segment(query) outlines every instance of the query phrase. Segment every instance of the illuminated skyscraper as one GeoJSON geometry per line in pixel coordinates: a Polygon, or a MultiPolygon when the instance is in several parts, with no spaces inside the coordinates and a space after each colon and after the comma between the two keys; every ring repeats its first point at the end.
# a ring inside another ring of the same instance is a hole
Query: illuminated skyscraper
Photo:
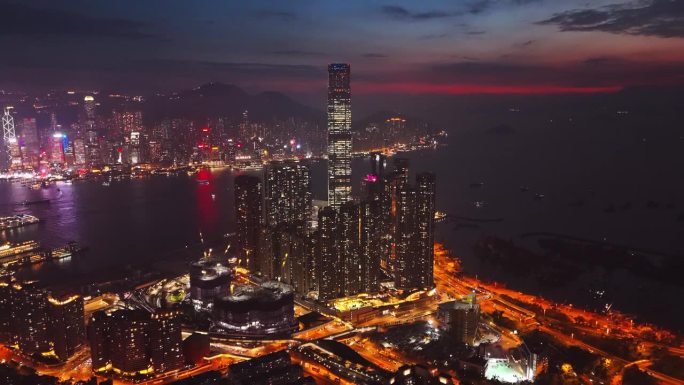
{"type": "Polygon", "coordinates": [[[178,318],[180,313],[172,310],[159,310],[151,315],[151,324],[150,343],[152,364],[155,372],[160,373],[181,368],[184,364],[184,359],[182,349],[182,343],[181,324],[178,318]]]}
{"type": "Polygon", "coordinates": [[[151,372],[152,368],[150,349],[150,314],[142,310],[118,310],[112,314],[110,334],[110,350],[112,367],[115,372],[128,376],[134,376],[138,374],[151,372]]]}
{"type": "Polygon", "coordinates": [[[278,269],[276,278],[290,285],[299,293],[305,293],[309,291],[312,284],[311,279],[312,275],[313,263],[308,249],[310,237],[298,230],[295,226],[282,224],[274,230],[272,239],[274,264],[278,269]]]}
{"type": "Polygon", "coordinates": [[[85,141],[81,138],[77,138],[73,141],[74,157],[74,164],[78,166],[82,166],[86,164],[86,148],[85,141]]]}
{"type": "Polygon", "coordinates": [[[23,166],[29,168],[27,167],[37,168],[40,160],[40,144],[37,126],[35,118],[24,118],[19,123],[19,132],[20,138],[19,140],[23,166]]]}
{"type": "Polygon", "coordinates": [[[342,292],[343,271],[339,252],[338,239],[337,212],[329,207],[327,207],[319,212],[318,229],[317,256],[316,267],[318,271],[316,275],[318,280],[319,299],[326,300],[339,297],[342,292]]]}
{"type": "Polygon", "coordinates": [[[440,322],[440,327],[444,330],[456,340],[456,342],[473,346],[475,341],[479,320],[480,306],[476,301],[476,295],[472,294],[462,300],[451,301],[440,304],[438,308],[437,316],[440,322]]]}
{"type": "Polygon", "coordinates": [[[7,156],[6,157],[6,165],[8,169],[16,169],[21,168],[22,164],[20,149],[17,139],[15,130],[14,119],[11,113],[11,107],[5,107],[4,114],[2,117],[3,135],[3,142],[7,156]]]}
{"type": "Polygon", "coordinates": [[[123,376],[135,376],[139,374],[160,373],[180,368],[183,364],[181,327],[178,317],[178,312],[169,310],[160,310],[151,314],[143,310],[118,310],[110,314],[103,311],[96,312],[91,315],[88,327],[88,335],[93,371],[99,373],[112,371],[123,376]]]}
{"type": "Polygon", "coordinates": [[[241,175],[235,178],[235,211],[237,226],[237,240],[240,256],[241,264],[253,271],[256,267],[256,254],[260,227],[263,223],[263,189],[261,180],[257,176],[241,175]]]}
{"type": "Polygon", "coordinates": [[[78,295],[70,294],[64,295],[50,295],[47,297],[48,303],[49,331],[53,344],[53,350],[56,357],[64,362],[75,353],[79,347],[83,344],[85,335],[84,314],[84,305],[83,298],[78,295]]]}
{"type": "Polygon", "coordinates": [[[351,153],[352,149],[351,114],[350,64],[329,64],[328,69],[329,75],[328,96],[328,204],[337,211],[343,203],[349,201],[351,194],[351,153]]]}
{"type": "Polygon", "coordinates": [[[50,152],[49,156],[50,158],[50,162],[56,164],[64,164],[65,160],[65,151],[67,139],[66,134],[59,132],[54,132],[50,138],[50,144],[49,148],[50,152]]]}
{"type": "Polygon", "coordinates": [[[267,226],[263,226],[259,228],[257,244],[257,249],[255,265],[255,272],[269,279],[275,279],[280,271],[280,267],[275,265],[275,260],[273,244],[274,244],[273,240],[274,238],[273,229],[267,226]]]}
{"type": "Polygon", "coordinates": [[[379,284],[382,232],[383,226],[382,205],[379,200],[367,200],[360,203],[360,288],[362,292],[370,293],[375,292],[379,289],[379,284]]]}
{"type": "Polygon", "coordinates": [[[343,279],[342,285],[344,295],[347,296],[355,295],[361,292],[361,269],[360,246],[360,208],[359,204],[351,201],[345,203],[340,207],[338,217],[338,242],[340,255],[341,259],[343,279]]]}
{"type": "Polygon", "coordinates": [[[10,282],[6,280],[0,280],[0,343],[11,346],[15,338],[15,324],[13,315],[15,311],[14,300],[14,290],[10,282]]]}
{"type": "Polygon", "coordinates": [[[90,121],[94,121],[95,119],[95,109],[96,103],[94,97],[90,95],[86,95],[84,98],[84,108],[86,116],[86,118],[90,121]]]}
{"type": "Polygon", "coordinates": [[[266,223],[274,228],[282,224],[294,225],[301,231],[305,231],[311,211],[312,199],[310,188],[310,171],[308,165],[297,161],[274,161],[269,164],[265,171],[265,195],[266,223]]]}
{"type": "Polygon", "coordinates": [[[100,372],[108,370],[111,366],[111,356],[110,352],[111,346],[111,336],[112,320],[111,316],[104,311],[97,311],[91,315],[88,325],[88,337],[93,372],[100,372]]]}
{"type": "Polygon", "coordinates": [[[51,357],[63,362],[67,361],[83,343],[84,331],[84,311],[82,298],[77,295],[54,295],[39,286],[35,281],[31,283],[14,283],[10,285],[0,284],[0,310],[9,303],[11,307],[5,309],[10,311],[4,320],[0,317],[0,324],[10,331],[9,335],[0,334],[4,342],[16,344],[23,353],[28,355],[35,354],[51,357]]]}
{"type": "Polygon", "coordinates": [[[434,239],[435,185],[435,175],[430,173],[420,173],[416,179],[416,186],[406,186],[399,189],[397,201],[396,256],[394,273],[396,287],[402,289],[429,288],[433,287],[434,239]]]}
{"type": "Polygon", "coordinates": [[[418,248],[416,264],[416,270],[419,276],[418,281],[423,287],[433,287],[434,252],[435,218],[436,179],[434,173],[425,172],[419,173],[416,177],[416,188],[418,192],[418,207],[416,220],[418,233],[418,248]]]}
{"type": "Polygon", "coordinates": [[[19,284],[12,285],[15,290],[14,295],[14,311],[16,339],[20,350],[26,354],[45,353],[52,351],[53,344],[51,342],[49,337],[48,303],[46,300],[47,293],[42,289],[38,288],[34,283],[21,285],[19,284]]]}
{"type": "Polygon", "coordinates": [[[399,192],[403,189],[408,186],[409,164],[408,159],[396,157],[393,161],[394,166],[394,170],[385,177],[383,182],[382,209],[384,225],[383,230],[383,235],[381,247],[381,267],[393,275],[396,268],[396,261],[398,238],[398,214],[399,192]]]}

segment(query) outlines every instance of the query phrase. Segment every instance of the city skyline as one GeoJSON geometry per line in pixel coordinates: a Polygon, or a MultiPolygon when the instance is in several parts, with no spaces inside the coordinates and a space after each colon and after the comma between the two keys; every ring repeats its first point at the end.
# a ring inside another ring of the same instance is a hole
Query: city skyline
{"type": "Polygon", "coordinates": [[[123,2],[96,5],[85,2],[8,2],[3,8],[7,18],[0,35],[6,51],[16,53],[4,61],[0,87],[17,90],[71,87],[88,88],[112,88],[145,93],[190,87],[209,81],[236,83],[252,91],[276,90],[299,95],[320,95],[324,93],[323,65],[343,58],[355,65],[356,94],[535,94],[577,92],[610,92],[634,85],[682,85],[681,26],[684,10],[680,2],[665,0],[631,1],[556,2],[541,0],[515,0],[487,1],[475,0],[454,3],[397,1],[385,3],[364,2],[275,4],[264,2],[214,4],[210,7],[196,7],[184,2],[137,4],[135,16],[127,11],[131,4],[123,2]],[[36,65],[36,55],[53,58],[51,65],[36,65]],[[29,53],[21,50],[23,45],[36,43],[40,48],[29,53]],[[249,43],[236,37],[243,33],[250,36],[249,43]],[[131,53],[126,58],[115,53],[122,50],[131,53]],[[49,44],[37,43],[45,38],[49,44]]]}
{"type": "Polygon", "coordinates": [[[0,153],[0,385],[589,385],[684,385],[683,231],[684,207],[682,104],[684,97],[684,0],[481,0],[408,2],[324,1],[180,2],[6,0],[1,6],[0,37],[5,60],[0,61],[0,109],[3,131],[0,153]]]}

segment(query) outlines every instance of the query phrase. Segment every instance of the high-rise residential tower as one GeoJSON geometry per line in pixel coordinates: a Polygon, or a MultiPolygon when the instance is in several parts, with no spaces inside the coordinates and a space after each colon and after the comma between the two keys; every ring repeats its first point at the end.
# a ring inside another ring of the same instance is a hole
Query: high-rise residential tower
{"type": "Polygon", "coordinates": [[[343,278],[342,287],[342,293],[346,296],[356,295],[362,291],[361,262],[360,247],[361,249],[360,234],[360,205],[352,200],[341,205],[338,216],[338,244],[341,261],[343,278]]]}
{"type": "Polygon", "coordinates": [[[184,359],[182,349],[182,344],[181,323],[179,319],[180,312],[172,310],[159,310],[151,315],[150,347],[151,351],[151,359],[155,372],[166,372],[171,370],[180,369],[184,364],[184,359]]]}
{"type": "Polygon", "coordinates": [[[474,294],[472,294],[460,300],[441,303],[438,308],[437,317],[441,328],[454,338],[458,343],[470,345],[474,345],[476,337],[479,320],[480,310],[480,306],[477,302],[474,294]]]}
{"type": "Polygon", "coordinates": [[[344,275],[339,251],[338,236],[337,212],[330,207],[326,207],[319,212],[318,227],[318,234],[316,266],[318,270],[316,274],[318,281],[319,300],[327,300],[340,297],[343,291],[343,283],[344,275]]]}
{"type": "Polygon", "coordinates": [[[329,77],[328,94],[328,204],[337,211],[343,203],[349,201],[351,194],[351,155],[352,145],[351,122],[351,100],[350,77],[350,64],[329,64],[328,69],[329,77]]]}
{"type": "Polygon", "coordinates": [[[263,188],[261,180],[257,176],[244,175],[240,175],[235,178],[235,211],[237,226],[237,240],[240,256],[241,265],[246,267],[253,271],[256,267],[256,253],[260,227],[263,223],[263,188]]]}
{"type": "Polygon", "coordinates": [[[434,219],[435,215],[436,181],[435,174],[427,172],[423,172],[416,175],[416,188],[418,192],[417,226],[418,234],[418,246],[419,250],[417,254],[416,269],[419,275],[419,281],[422,287],[433,287],[434,253],[435,221],[434,219]]]}
{"type": "Polygon", "coordinates": [[[52,294],[47,297],[48,305],[47,317],[49,320],[48,332],[51,336],[53,344],[53,350],[56,357],[61,361],[66,362],[77,350],[83,344],[85,337],[84,312],[84,303],[83,298],[78,295],[70,294],[64,294],[58,295],[52,294]]]}
{"type": "Polygon", "coordinates": [[[397,196],[396,258],[394,268],[395,284],[397,288],[408,289],[430,288],[433,286],[434,242],[435,183],[435,175],[430,173],[422,173],[417,175],[415,186],[406,186],[399,189],[397,196]]]}
{"type": "Polygon", "coordinates": [[[382,208],[381,202],[377,200],[368,200],[360,202],[360,263],[361,291],[368,293],[376,292],[379,288],[379,284],[381,249],[383,223],[382,208]]]}
{"type": "Polygon", "coordinates": [[[307,224],[310,220],[312,200],[310,185],[310,170],[307,164],[297,161],[273,161],[265,168],[265,181],[264,185],[265,199],[266,224],[274,228],[282,224],[294,225],[302,232],[307,229],[307,224]]]}

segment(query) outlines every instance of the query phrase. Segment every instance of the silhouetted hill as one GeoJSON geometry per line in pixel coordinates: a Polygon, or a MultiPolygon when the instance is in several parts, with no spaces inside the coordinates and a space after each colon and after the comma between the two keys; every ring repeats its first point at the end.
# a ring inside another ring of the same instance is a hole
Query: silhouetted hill
{"type": "Polygon", "coordinates": [[[183,117],[194,119],[203,119],[209,117],[227,117],[239,120],[245,110],[249,111],[250,120],[257,121],[269,121],[275,119],[295,118],[310,121],[323,121],[324,116],[322,112],[301,104],[283,94],[276,92],[265,92],[254,95],[249,94],[239,87],[234,85],[218,83],[209,83],[192,89],[170,94],[152,96],[145,102],[144,109],[151,119],[156,121],[165,118],[183,117]]]}

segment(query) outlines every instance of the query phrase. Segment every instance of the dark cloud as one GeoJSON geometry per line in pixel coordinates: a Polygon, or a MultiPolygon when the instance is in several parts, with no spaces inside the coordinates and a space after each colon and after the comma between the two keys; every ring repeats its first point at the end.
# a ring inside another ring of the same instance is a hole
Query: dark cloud
{"type": "Polygon", "coordinates": [[[255,12],[255,16],[259,18],[270,19],[274,19],[284,21],[293,21],[297,19],[297,15],[294,13],[289,11],[273,10],[260,10],[255,12]]]}
{"type": "Polygon", "coordinates": [[[322,52],[317,51],[297,50],[277,50],[279,51],[274,51],[270,52],[271,54],[285,56],[291,56],[308,57],[321,56],[325,54],[322,52]]]}
{"type": "Polygon", "coordinates": [[[676,37],[684,37],[684,1],[678,0],[643,0],[625,5],[621,4],[610,5],[598,8],[572,10],[556,14],[549,18],[538,23],[545,25],[558,25],[562,31],[600,31],[623,34],[657,36],[669,38],[676,37]]]}
{"type": "Polygon", "coordinates": [[[549,84],[569,86],[601,86],[647,84],[679,84],[684,82],[684,63],[678,62],[637,62],[615,57],[592,57],[580,62],[570,63],[555,66],[549,65],[515,64],[504,60],[492,62],[472,61],[461,61],[453,63],[442,63],[429,66],[423,70],[423,80],[459,83],[496,84],[549,84]]]}
{"type": "Polygon", "coordinates": [[[154,36],[143,31],[144,24],[129,20],[112,18],[93,17],[64,10],[34,8],[21,4],[3,4],[1,12],[2,16],[2,22],[0,22],[0,36],[53,36],[62,37],[66,36],[85,37],[105,37],[131,39],[140,39],[154,36]]]}
{"type": "Polygon", "coordinates": [[[522,42],[512,44],[513,47],[518,48],[523,48],[523,49],[531,46],[535,44],[536,42],[536,40],[532,40],[534,39],[530,40],[529,40],[522,42]]]}
{"type": "Polygon", "coordinates": [[[408,20],[427,20],[443,18],[453,16],[453,14],[447,12],[434,10],[435,11],[419,12],[413,12],[403,7],[394,5],[390,5],[384,6],[381,9],[384,14],[390,17],[395,19],[408,20]]]}
{"type": "Polygon", "coordinates": [[[191,87],[205,82],[216,81],[258,87],[263,90],[273,89],[280,90],[283,84],[293,84],[303,86],[326,78],[324,66],[276,64],[257,62],[232,62],[159,59],[139,60],[122,58],[103,61],[78,60],[74,58],[57,58],[53,61],[38,61],[22,57],[0,62],[0,83],[4,87],[15,88],[20,90],[56,88],[61,89],[77,87],[100,88],[146,92],[153,90],[170,90],[186,87],[191,87]]]}
{"type": "Polygon", "coordinates": [[[389,57],[385,54],[379,53],[364,53],[362,56],[362,57],[367,58],[384,58],[389,57]]]}
{"type": "Polygon", "coordinates": [[[424,40],[442,39],[447,37],[450,35],[447,33],[441,33],[439,34],[428,34],[420,36],[419,39],[424,40]]]}
{"type": "Polygon", "coordinates": [[[231,72],[245,74],[274,75],[305,75],[321,73],[322,69],[317,66],[301,64],[278,64],[255,62],[234,62],[163,59],[140,59],[114,58],[104,61],[85,61],[80,58],[65,56],[55,58],[49,61],[34,60],[34,58],[26,55],[13,55],[0,63],[0,69],[18,67],[28,69],[56,69],[63,70],[67,69],[77,71],[88,70],[108,72],[118,72],[122,73],[131,72],[170,74],[177,74],[191,73],[195,71],[231,72]]]}
{"type": "Polygon", "coordinates": [[[468,4],[468,7],[467,12],[473,14],[478,14],[483,12],[489,8],[493,5],[494,1],[490,0],[477,0],[468,4]]]}
{"type": "Polygon", "coordinates": [[[586,59],[581,63],[588,67],[598,67],[613,66],[613,67],[629,65],[631,63],[627,60],[622,58],[612,57],[594,57],[586,59]]]}
{"type": "Polygon", "coordinates": [[[388,5],[381,7],[382,12],[386,15],[394,19],[401,20],[428,20],[469,15],[467,14],[475,15],[486,12],[492,8],[499,6],[515,6],[526,5],[531,3],[543,1],[544,0],[463,0],[465,1],[454,2],[456,10],[435,10],[420,12],[412,11],[402,6],[394,5],[388,5]]]}

